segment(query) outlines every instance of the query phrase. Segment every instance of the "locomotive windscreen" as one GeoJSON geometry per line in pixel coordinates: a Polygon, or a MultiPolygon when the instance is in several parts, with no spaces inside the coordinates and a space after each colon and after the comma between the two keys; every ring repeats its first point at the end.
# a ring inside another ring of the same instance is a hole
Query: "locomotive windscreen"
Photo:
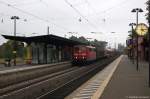
{"type": "Polygon", "coordinates": [[[76,46],[74,49],[75,52],[84,51],[86,51],[86,48],[82,46],[76,46]]]}

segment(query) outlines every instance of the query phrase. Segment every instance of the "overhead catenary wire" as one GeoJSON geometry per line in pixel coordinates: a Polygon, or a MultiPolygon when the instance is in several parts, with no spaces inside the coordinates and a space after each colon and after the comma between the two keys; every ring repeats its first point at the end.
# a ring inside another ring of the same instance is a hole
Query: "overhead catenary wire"
{"type": "Polygon", "coordinates": [[[89,15],[92,16],[93,16],[105,13],[114,9],[117,7],[120,7],[118,5],[122,6],[120,5],[125,4],[126,1],[127,3],[127,0],[123,0],[123,1],[115,5],[113,5],[113,6],[106,9],[102,11],[100,11],[94,14],[89,15]]]}
{"type": "MultiPolygon", "coordinates": [[[[125,4],[126,2],[127,4],[127,0],[122,0],[121,2],[114,5],[104,10],[94,13],[90,15],[87,16],[91,17],[95,17],[98,16],[99,18],[99,15],[104,15],[108,12],[115,9],[115,8],[120,7],[120,6],[125,4]]],[[[102,20],[105,24],[106,21],[106,18],[104,18],[106,17],[102,18],[102,20]]],[[[89,0],[86,0],[89,5],[90,3],[87,1],[89,0]]],[[[130,0],[128,0],[128,1],[129,1],[130,0]]],[[[91,6],[92,5],[90,5],[90,6],[91,6]]]]}
{"type": "MultiPolygon", "coordinates": [[[[4,20],[6,17],[9,18],[13,15],[8,14],[0,13],[0,16],[1,20],[0,18],[2,24],[3,23],[4,23],[4,20]],[[2,22],[2,21],[3,21],[3,22],[2,22]]],[[[19,19],[25,22],[27,22],[27,19],[24,18],[23,20],[23,18],[19,19]]]]}
{"type": "Polygon", "coordinates": [[[85,20],[93,27],[97,29],[95,25],[92,23],[83,15],[82,14],[79,10],[78,12],[78,8],[77,10],[70,2],[67,1],[69,0],[64,0],[73,10],[77,13],[85,20]]]}
{"type": "Polygon", "coordinates": [[[16,10],[28,15],[33,17],[44,22],[53,24],[54,25],[57,27],[60,27],[58,28],[65,30],[69,30],[64,27],[56,24],[47,19],[45,19],[36,15],[33,14],[29,12],[23,10],[12,5],[3,1],[0,1],[0,3],[5,5],[14,9],[16,9],[16,10]]]}
{"type": "Polygon", "coordinates": [[[32,5],[38,3],[39,3],[41,2],[33,1],[32,2],[20,3],[13,4],[12,6],[23,6],[32,5]]]}
{"type": "MultiPolygon", "coordinates": [[[[88,5],[88,7],[90,7],[92,12],[95,12],[95,9],[88,0],[85,0],[85,1],[88,5]]],[[[99,25],[98,26],[99,22],[98,24],[99,21],[97,21],[95,22],[98,27],[99,25]]],[[[104,20],[103,22],[105,22],[104,20]]],[[[89,16],[89,13],[88,14],[89,16]]]]}

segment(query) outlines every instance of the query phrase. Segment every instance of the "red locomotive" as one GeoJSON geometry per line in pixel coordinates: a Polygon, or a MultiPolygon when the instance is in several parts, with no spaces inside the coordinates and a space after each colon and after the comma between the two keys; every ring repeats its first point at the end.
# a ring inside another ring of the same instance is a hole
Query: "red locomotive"
{"type": "Polygon", "coordinates": [[[73,61],[74,65],[76,63],[83,63],[96,60],[96,48],[92,46],[78,45],[76,46],[74,46],[73,57],[73,61]]]}
{"type": "Polygon", "coordinates": [[[107,49],[97,46],[97,47],[82,45],[76,45],[75,47],[74,45],[73,52],[73,56],[72,63],[75,64],[81,64],[94,61],[94,60],[98,60],[103,58],[107,58],[111,57],[115,55],[114,52],[115,51],[111,49],[107,49]]]}

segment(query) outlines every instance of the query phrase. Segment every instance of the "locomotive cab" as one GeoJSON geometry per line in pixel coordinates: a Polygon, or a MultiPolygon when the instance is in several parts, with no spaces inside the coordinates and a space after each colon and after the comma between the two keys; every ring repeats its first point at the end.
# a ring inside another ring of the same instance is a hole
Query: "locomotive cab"
{"type": "Polygon", "coordinates": [[[76,61],[81,61],[86,60],[87,56],[87,49],[83,46],[75,46],[74,49],[73,56],[73,60],[76,61]]]}
{"type": "Polygon", "coordinates": [[[73,64],[81,64],[86,63],[93,60],[96,60],[96,56],[95,47],[82,45],[76,45],[78,46],[74,46],[73,57],[73,62],[72,60],[73,64]]]}

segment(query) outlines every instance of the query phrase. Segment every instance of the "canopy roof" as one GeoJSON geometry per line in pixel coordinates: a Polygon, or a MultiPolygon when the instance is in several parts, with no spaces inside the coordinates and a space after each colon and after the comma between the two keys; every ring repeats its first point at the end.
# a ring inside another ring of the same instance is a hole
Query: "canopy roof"
{"type": "Polygon", "coordinates": [[[57,36],[53,35],[47,35],[33,36],[29,37],[17,36],[3,35],[2,36],[7,39],[19,41],[28,43],[29,44],[33,42],[38,43],[44,43],[58,45],[67,45],[71,46],[81,44],[82,45],[86,45],[86,44],[81,42],[72,40],[57,36]]]}

